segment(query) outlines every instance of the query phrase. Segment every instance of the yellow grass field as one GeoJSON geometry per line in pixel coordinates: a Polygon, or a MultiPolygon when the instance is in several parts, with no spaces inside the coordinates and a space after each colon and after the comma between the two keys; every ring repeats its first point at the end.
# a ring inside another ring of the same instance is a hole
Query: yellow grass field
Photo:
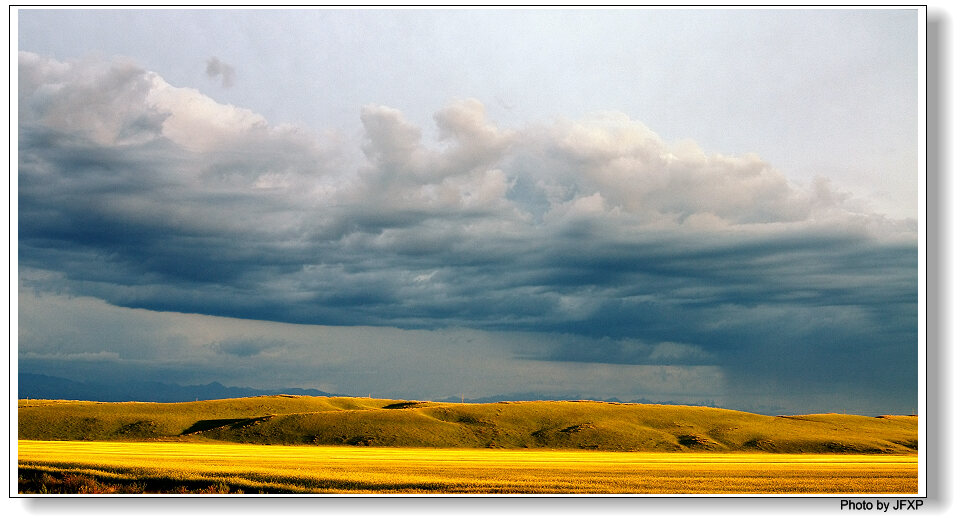
{"type": "Polygon", "coordinates": [[[179,484],[212,488],[216,492],[270,493],[438,493],[719,494],[915,494],[918,490],[917,455],[726,453],[656,453],[555,450],[527,450],[265,445],[170,442],[100,442],[19,440],[18,449],[19,471],[37,474],[72,474],[116,485],[131,484],[141,492],[152,492],[152,487],[175,489],[179,484]]]}

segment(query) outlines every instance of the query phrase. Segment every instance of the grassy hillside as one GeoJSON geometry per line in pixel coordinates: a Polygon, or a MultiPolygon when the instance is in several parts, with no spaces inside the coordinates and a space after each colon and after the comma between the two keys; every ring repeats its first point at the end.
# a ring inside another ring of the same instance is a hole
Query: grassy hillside
{"type": "Polygon", "coordinates": [[[18,411],[18,438],[40,440],[151,440],[218,441],[258,444],[312,444],[390,446],[584,449],[666,452],[678,451],[719,452],[727,451],[797,453],[915,453],[917,446],[917,418],[913,416],[866,417],[834,414],[774,417],[716,408],[661,405],[547,401],[474,404],[423,402],[341,397],[269,396],[183,403],[107,403],[21,399],[18,411]]]}

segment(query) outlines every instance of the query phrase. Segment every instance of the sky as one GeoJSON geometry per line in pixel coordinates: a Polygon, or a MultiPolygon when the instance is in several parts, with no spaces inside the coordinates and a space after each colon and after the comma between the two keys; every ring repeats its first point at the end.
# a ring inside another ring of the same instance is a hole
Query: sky
{"type": "Polygon", "coordinates": [[[915,413],[918,407],[919,116],[918,11],[901,9],[357,10],[22,10],[17,11],[18,369],[81,380],[145,380],[264,387],[302,387],[355,395],[419,399],[526,394],[561,397],[669,400],[772,413],[915,413]]]}

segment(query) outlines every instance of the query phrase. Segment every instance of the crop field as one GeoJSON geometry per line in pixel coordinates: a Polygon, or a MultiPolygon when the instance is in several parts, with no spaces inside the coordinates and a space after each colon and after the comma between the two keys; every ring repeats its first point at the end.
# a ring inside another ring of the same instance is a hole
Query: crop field
{"type": "Polygon", "coordinates": [[[913,454],[883,455],[817,453],[813,454],[755,453],[631,452],[539,449],[486,449],[232,444],[209,442],[163,442],[49,441],[18,440],[20,493],[440,493],[717,494],[911,494],[917,492],[917,456],[913,454]],[[69,480],[81,481],[68,487],[69,480]]]}

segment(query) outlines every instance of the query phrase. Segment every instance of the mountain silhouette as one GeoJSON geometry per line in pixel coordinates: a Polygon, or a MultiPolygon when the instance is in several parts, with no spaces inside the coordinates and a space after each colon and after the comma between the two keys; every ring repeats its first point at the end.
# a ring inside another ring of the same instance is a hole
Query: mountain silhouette
{"type": "Polygon", "coordinates": [[[313,389],[295,388],[268,389],[245,387],[231,387],[215,382],[204,385],[182,385],[150,381],[114,383],[104,382],[83,382],[35,373],[19,373],[18,395],[20,399],[58,399],[112,402],[137,401],[150,402],[180,402],[284,394],[318,396],[343,396],[313,389]]]}

